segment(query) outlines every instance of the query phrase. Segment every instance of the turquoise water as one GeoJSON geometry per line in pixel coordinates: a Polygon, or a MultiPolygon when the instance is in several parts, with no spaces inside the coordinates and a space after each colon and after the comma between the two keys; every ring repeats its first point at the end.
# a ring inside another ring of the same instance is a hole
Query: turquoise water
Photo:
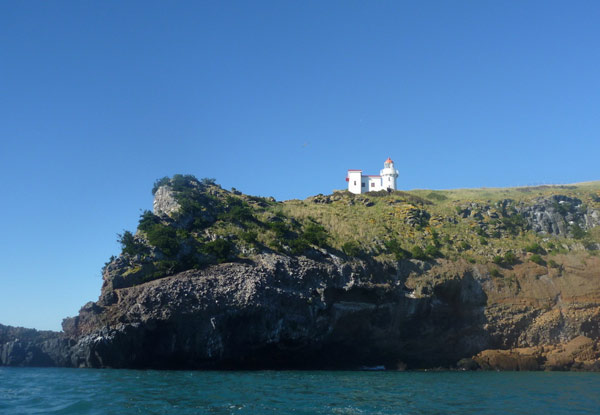
{"type": "Polygon", "coordinates": [[[564,414],[600,414],[600,373],[495,372],[319,372],[285,371],[232,372],[102,370],[27,368],[12,368],[0,367],[0,414],[283,414],[564,414]]]}

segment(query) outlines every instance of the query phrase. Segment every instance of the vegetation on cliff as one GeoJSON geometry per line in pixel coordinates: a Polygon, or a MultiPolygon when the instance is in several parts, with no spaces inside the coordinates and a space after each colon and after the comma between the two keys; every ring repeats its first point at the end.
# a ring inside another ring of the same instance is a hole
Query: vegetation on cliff
{"type": "Polygon", "coordinates": [[[105,267],[105,272],[117,273],[128,281],[126,285],[148,281],[190,269],[199,269],[211,264],[235,261],[262,252],[272,251],[293,255],[302,254],[312,247],[328,247],[329,234],[321,224],[309,217],[298,220],[283,212],[282,205],[273,199],[244,195],[235,190],[229,191],[223,189],[211,179],[199,180],[189,175],[177,175],[157,180],[152,190],[155,197],[155,212],[145,211],[141,215],[136,232],[125,231],[118,237],[123,250],[119,258],[113,258],[105,267]],[[162,208],[165,204],[172,208],[168,212],[162,208]]]}
{"type": "Polygon", "coordinates": [[[141,215],[136,233],[126,231],[118,237],[123,249],[121,255],[107,264],[105,271],[122,276],[129,286],[190,269],[200,269],[210,264],[237,261],[260,253],[275,252],[290,255],[301,255],[316,249],[324,249],[349,261],[356,257],[378,261],[400,261],[412,258],[426,261],[443,258],[487,265],[491,275],[500,276],[518,262],[529,261],[545,267],[560,267],[554,256],[576,250],[595,256],[600,246],[600,182],[566,186],[545,186],[524,188],[432,191],[427,190],[378,192],[356,195],[343,191],[296,200],[277,202],[273,199],[246,195],[234,189],[230,191],[223,189],[212,179],[197,179],[189,174],[158,179],[151,190],[155,196],[154,212],[146,211],[141,215]]]}

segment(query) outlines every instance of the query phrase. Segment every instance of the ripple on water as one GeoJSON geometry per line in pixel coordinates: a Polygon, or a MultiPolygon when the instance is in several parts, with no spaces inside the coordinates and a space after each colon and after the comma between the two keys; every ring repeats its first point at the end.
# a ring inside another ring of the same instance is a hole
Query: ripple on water
{"type": "Polygon", "coordinates": [[[313,372],[291,371],[229,372],[154,371],[20,368],[0,368],[0,414],[195,414],[278,414],[282,413],[305,414],[503,414],[597,414],[600,406],[600,374],[591,373],[497,372],[450,372],[434,373],[412,372],[313,372]]]}

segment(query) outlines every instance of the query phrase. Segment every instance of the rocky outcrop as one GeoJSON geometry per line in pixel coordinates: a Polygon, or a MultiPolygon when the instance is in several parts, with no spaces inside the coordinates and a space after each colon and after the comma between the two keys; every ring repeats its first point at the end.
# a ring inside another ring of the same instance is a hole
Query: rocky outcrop
{"type": "Polygon", "coordinates": [[[526,348],[519,348],[507,350],[486,350],[478,354],[471,359],[466,359],[460,364],[464,369],[472,370],[479,368],[487,370],[505,370],[516,371],[545,370],[567,370],[600,371],[600,345],[598,341],[584,336],[578,336],[565,344],[541,346],[526,348]]]}
{"type": "Polygon", "coordinates": [[[597,257],[586,258],[587,266],[581,267],[582,259],[571,256],[557,257],[562,267],[549,271],[544,267],[524,261],[513,267],[511,277],[492,277],[485,266],[459,261],[439,260],[435,263],[412,260],[390,263],[344,260],[323,250],[313,250],[308,256],[292,257],[273,253],[258,255],[251,260],[215,265],[202,270],[193,270],[130,287],[116,288],[106,283],[99,301],[86,304],[76,317],[65,319],[62,334],[30,331],[5,331],[0,343],[2,365],[59,365],[77,367],[173,368],[354,368],[384,365],[387,369],[404,368],[452,367],[459,361],[459,367],[512,370],[596,370],[599,361],[597,340],[600,334],[600,283],[596,274],[600,261],[597,257]]]}
{"type": "Polygon", "coordinates": [[[582,229],[586,230],[594,227],[600,225],[600,212],[585,206],[580,199],[570,197],[562,195],[555,195],[538,199],[532,204],[522,206],[517,208],[517,212],[523,215],[532,230],[538,233],[552,235],[560,235],[565,236],[569,234],[573,226],[576,225],[582,229]]]}
{"type": "Polygon", "coordinates": [[[61,333],[45,331],[0,325],[0,365],[9,366],[69,366],[68,357],[70,354],[70,348],[73,343],[61,333]]]}
{"type": "Polygon", "coordinates": [[[463,219],[469,218],[476,221],[482,229],[491,230],[489,221],[499,221],[499,225],[493,229],[506,231],[531,230],[541,235],[571,237],[576,236],[577,230],[588,230],[600,225],[600,211],[587,206],[579,199],[563,195],[551,195],[524,202],[517,202],[511,199],[500,200],[493,205],[472,202],[456,207],[457,216],[463,219]],[[508,229],[512,226],[517,226],[517,229],[508,229]]]}
{"type": "Polygon", "coordinates": [[[180,209],[180,205],[176,199],[174,191],[168,186],[160,186],[157,190],[154,195],[153,206],[153,211],[155,215],[163,217],[173,217],[180,209]]]}
{"type": "Polygon", "coordinates": [[[312,257],[293,258],[274,254],[259,255],[252,263],[221,264],[202,271],[188,271],[175,276],[116,291],[117,303],[87,305],[77,318],[66,320],[64,326],[66,335],[78,340],[72,349],[71,364],[77,367],[238,368],[354,368],[377,365],[419,367],[450,365],[462,356],[473,354],[486,345],[483,308],[487,299],[478,282],[469,273],[449,275],[439,282],[431,282],[430,289],[417,295],[404,282],[423,273],[419,261],[407,262],[402,269],[357,261],[349,263],[323,252],[314,251],[312,257]]]}

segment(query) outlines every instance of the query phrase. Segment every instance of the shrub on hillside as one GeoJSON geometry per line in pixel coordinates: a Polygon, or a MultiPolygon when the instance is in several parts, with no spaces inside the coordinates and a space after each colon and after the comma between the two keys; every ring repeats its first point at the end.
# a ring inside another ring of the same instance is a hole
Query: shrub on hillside
{"type": "MultiPolygon", "coordinates": [[[[176,174],[171,178],[166,176],[156,180],[154,183],[152,190],[152,194],[155,194],[158,189],[162,186],[166,185],[170,186],[173,191],[178,192],[185,192],[198,187],[201,185],[201,181],[199,181],[194,175],[188,175],[176,174]]],[[[203,184],[206,179],[202,179],[203,184]]]]}
{"type": "Polygon", "coordinates": [[[134,236],[130,231],[124,231],[123,234],[118,234],[118,241],[121,245],[122,253],[127,254],[133,256],[140,254],[145,254],[147,251],[147,247],[143,244],[137,241],[134,236]]]}
{"type": "Polygon", "coordinates": [[[317,223],[312,222],[304,227],[302,237],[309,243],[321,247],[325,247],[327,243],[329,237],[325,228],[321,225],[317,223]]]}
{"type": "Polygon", "coordinates": [[[303,253],[310,248],[310,246],[308,242],[303,238],[299,237],[299,238],[292,239],[288,241],[289,249],[290,247],[290,253],[294,255],[299,255],[303,253]]]}
{"type": "Polygon", "coordinates": [[[508,265],[513,265],[517,263],[518,262],[518,258],[517,257],[512,251],[509,251],[505,253],[504,258],[504,263],[508,265]]]}
{"type": "Polygon", "coordinates": [[[140,218],[138,224],[138,229],[143,231],[147,231],[153,226],[156,224],[160,223],[160,218],[152,213],[151,211],[147,210],[145,210],[140,216],[140,218]]]}
{"type": "Polygon", "coordinates": [[[573,224],[570,229],[571,231],[572,237],[576,239],[582,239],[586,237],[587,236],[587,232],[581,228],[578,224],[573,224]]]}
{"type": "Polygon", "coordinates": [[[210,256],[214,257],[217,262],[220,263],[226,262],[230,257],[233,250],[233,245],[230,241],[223,239],[217,239],[210,242],[205,243],[201,248],[201,252],[210,256]]]}
{"type": "Polygon", "coordinates": [[[420,260],[424,260],[424,261],[429,259],[425,252],[422,248],[418,246],[414,246],[411,250],[411,254],[413,258],[420,260]]]}
{"type": "Polygon", "coordinates": [[[392,240],[385,241],[384,244],[388,253],[393,254],[395,259],[398,261],[410,258],[411,257],[411,253],[403,249],[400,244],[396,239],[390,239],[392,240]]]}
{"type": "Polygon", "coordinates": [[[140,231],[144,232],[149,243],[160,250],[164,254],[168,257],[172,257],[176,256],[179,250],[181,239],[185,238],[186,234],[181,232],[180,232],[179,236],[177,230],[161,222],[159,217],[148,211],[144,211],[140,217],[138,228],[140,231]]]}
{"type": "Polygon", "coordinates": [[[170,181],[170,178],[166,176],[165,177],[155,180],[152,190],[152,194],[155,195],[155,194],[160,187],[165,185],[169,185],[170,181]]]}
{"type": "Polygon", "coordinates": [[[221,202],[217,198],[197,191],[191,191],[188,193],[182,193],[176,194],[176,199],[180,206],[180,209],[175,218],[178,219],[184,216],[189,216],[193,219],[188,226],[190,230],[196,231],[200,231],[211,225],[217,217],[216,213],[222,210],[221,202]]]}
{"type": "Polygon", "coordinates": [[[250,230],[249,231],[243,232],[240,235],[240,239],[245,242],[249,244],[255,244],[257,241],[258,234],[256,231],[250,230]]]}
{"type": "Polygon", "coordinates": [[[528,259],[533,262],[539,265],[545,265],[545,262],[539,254],[534,254],[528,259]]]}
{"type": "Polygon", "coordinates": [[[269,229],[275,233],[276,238],[281,239],[287,239],[289,235],[290,231],[289,227],[282,221],[275,221],[273,222],[269,222],[267,226],[268,226],[269,229]]]}
{"type": "Polygon", "coordinates": [[[517,257],[512,251],[509,251],[504,254],[504,256],[500,256],[498,255],[493,257],[493,262],[498,265],[504,266],[508,266],[516,264],[518,262],[518,258],[517,257]]]}
{"type": "Polygon", "coordinates": [[[460,251],[465,251],[471,248],[471,246],[465,241],[461,241],[458,245],[459,252],[460,251]]]}
{"type": "Polygon", "coordinates": [[[510,216],[506,216],[501,219],[501,222],[507,231],[512,235],[518,235],[520,231],[527,229],[528,224],[524,217],[520,214],[513,214],[510,216]]]}
{"type": "Polygon", "coordinates": [[[216,185],[216,179],[214,178],[202,178],[200,182],[202,185],[207,186],[212,186],[216,185]]]}
{"type": "Polygon", "coordinates": [[[353,241],[347,241],[349,242],[345,242],[342,246],[342,250],[344,254],[350,257],[357,257],[361,255],[361,250],[360,246],[357,242],[353,241]]]}
{"type": "Polygon", "coordinates": [[[178,271],[178,267],[179,265],[177,261],[173,260],[161,260],[153,262],[154,268],[154,272],[147,275],[144,279],[148,281],[167,276],[172,274],[178,271]]]}
{"type": "Polygon", "coordinates": [[[572,210],[572,206],[570,203],[566,202],[562,202],[560,203],[556,202],[552,204],[554,208],[560,215],[565,216],[572,210]]]}
{"type": "Polygon", "coordinates": [[[188,191],[197,187],[200,183],[196,177],[192,175],[175,174],[171,179],[169,184],[173,191],[178,192],[184,192],[188,191]]]}
{"type": "Polygon", "coordinates": [[[427,245],[424,251],[425,255],[432,258],[441,257],[442,255],[438,247],[430,244],[431,245],[427,245]]]}
{"type": "Polygon", "coordinates": [[[543,255],[546,253],[542,246],[537,243],[532,243],[534,244],[528,245],[524,249],[528,252],[535,253],[533,254],[543,255]]]}
{"type": "Polygon", "coordinates": [[[149,243],[157,248],[168,257],[173,257],[177,255],[180,247],[180,242],[178,239],[176,230],[168,226],[161,223],[153,224],[148,230],[145,231],[149,243]]]}
{"type": "Polygon", "coordinates": [[[432,230],[431,233],[432,240],[432,244],[437,248],[440,248],[442,245],[439,239],[439,234],[436,230],[432,230]]]}
{"type": "Polygon", "coordinates": [[[252,209],[243,201],[237,198],[232,197],[228,197],[226,201],[227,209],[223,212],[218,215],[218,219],[228,222],[236,222],[240,224],[254,220],[252,209]]]}

